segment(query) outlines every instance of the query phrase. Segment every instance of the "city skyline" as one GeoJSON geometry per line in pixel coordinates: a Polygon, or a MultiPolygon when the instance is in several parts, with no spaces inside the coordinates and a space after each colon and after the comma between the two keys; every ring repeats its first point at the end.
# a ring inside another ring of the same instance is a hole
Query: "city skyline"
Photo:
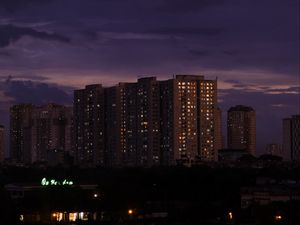
{"type": "Polygon", "coordinates": [[[23,1],[0,1],[0,123],[8,129],[9,106],[20,103],[45,104],[49,102],[56,102],[60,104],[72,104],[72,91],[89,84],[100,83],[104,86],[110,86],[120,82],[133,82],[137,76],[157,76],[159,80],[171,78],[173,74],[201,74],[210,79],[218,77],[219,97],[219,104],[223,114],[223,132],[226,128],[224,121],[226,111],[232,106],[241,104],[253,107],[257,113],[257,141],[258,153],[264,153],[266,144],[282,141],[281,128],[283,118],[299,113],[299,0],[283,1],[230,1],[216,0],[208,1],[158,0],[142,3],[134,0],[120,1],[89,1],[75,0],[71,2],[67,0],[23,1]]]}
{"type": "MultiPolygon", "coordinates": [[[[100,84],[87,85],[84,89],[74,90],[73,108],[53,103],[41,106],[26,104],[13,105],[10,110],[10,158],[13,162],[22,163],[32,163],[40,161],[44,161],[52,165],[63,162],[71,157],[77,165],[114,167],[123,166],[136,166],[149,167],[157,165],[172,165],[181,164],[190,165],[208,161],[218,161],[218,151],[228,149],[228,152],[237,150],[253,156],[258,156],[256,146],[256,112],[252,107],[241,105],[232,106],[227,112],[227,146],[224,142],[225,137],[221,130],[221,112],[217,103],[217,80],[208,80],[200,75],[176,75],[171,79],[158,81],[156,77],[144,77],[131,84],[122,82],[110,87],[104,87],[100,84]]],[[[289,139],[297,146],[300,125],[294,122],[292,126],[288,125],[283,125],[283,155],[278,152],[269,153],[281,156],[286,160],[298,160],[295,156],[288,158],[289,154],[295,155],[297,147],[290,148],[289,139]]],[[[299,115],[293,115],[292,118],[299,118],[299,115]]]]}

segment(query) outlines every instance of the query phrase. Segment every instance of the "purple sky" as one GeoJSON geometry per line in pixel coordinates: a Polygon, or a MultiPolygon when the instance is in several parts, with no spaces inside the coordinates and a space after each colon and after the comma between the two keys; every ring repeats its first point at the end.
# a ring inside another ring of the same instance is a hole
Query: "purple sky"
{"type": "Polygon", "coordinates": [[[160,80],[170,78],[174,74],[201,74],[213,79],[218,77],[220,107],[223,111],[223,120],[226,121],[226,112],[231,105],[242,104],[252,106],[257,111],[257,130],[258,152],[263,154],[266,143],[281,143],[281,118],[300,113],[299,46],[299,0],[154,0],[148,1],[134,0],[0,0],[0,122],[8,127],[8,109],[10,105],[22,102],[45,103],[49,101],[70,104],[72,100],[72,90],[93,83],[101,83],[108,86],[121,81],[135,81],[138,76],[156,75],[160,80]]]}

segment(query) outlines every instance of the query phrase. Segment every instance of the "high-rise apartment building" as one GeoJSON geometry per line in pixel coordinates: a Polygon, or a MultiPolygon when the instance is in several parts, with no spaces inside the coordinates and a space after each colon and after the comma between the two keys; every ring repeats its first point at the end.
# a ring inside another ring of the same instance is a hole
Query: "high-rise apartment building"
{"type": "Polygon", "coordinates": [[[4,126],[0,125],[0,163],[3,162],[3,161],[5,157],[5,133],[4,126]]]}
{"type": "Polygon", "coordinates": [[[250,107],[241,105],[239,105],[230,108],[227,113],[227,124],[228,146],[229,149],[243,149],[250,154],[255,155],[256,149],[256,117],[254,109],[250,107]]]}
{"type": "Polygon", "coordinates": [[[105,128],[104,123],[104,88],[100,85],[88,85],[83,89],[74,91],[74,117],[75,159],[76,163],[83,165],[92,166],[97,166],[95,165],[104,166],[105,164],[105,137],[104,132],[105,128]]]}
{"type": "Polygon", "coordinates": [[[63,162],[63,157],[65,153],[72,155],[72,113],[72,108],[54,104],[50,104],[38,107],[30,104],[20,104],[12,107],[10,111],[10,146],[11,158],[18,163],[23,163],[46,162],[51,165],[63,162]]]}
{"type": "Polygon", "coordinates": [[[142,166],[151,166],[160,164],[160,104],[159,83],[155,77],[147,77],[138,79],[137,86],[136,108],[137,116],[136,114],[137,128],[136,140],[137,146],[137,165],[142,166]]]}
{"type": "Polygon", "coordinates": [[[188,164],[201,160],[206,161],[212,161],[217,160],[217,151],[220,146],[221,140],[221,135],[216,134],[222,130],[216,126],[222,126],[218,121],[217,94],[217,80],[205,80],[203,76],[191,75],[178,75],[174,79],[160,82],[161,102],[161,126],[162,124],[161,138],[162,162],[169,164],[183,163],[188,164]]]}
{"type": "Polygon", "coordinates": [[[78,162],[95,163],[106,166],[139,166],[146,167],[158,165],[174,165],[178,163],[191,164],[200,160],[211,161],[217,160],[217,151],[221,146],[221,115],[217,105],[217,80],[205,80],[203,76],[191,75],[178,75],[171,80],[159,81],[154,77],[141,78],[135,83],[121,83],[112,87],[104,88],[100,85],[89,85],[85,89],[74,91],[74,110],[75,146],[78,162]],[[95,161],[95,152],[101,155],[100,160],[95,161]]]}
{"type": "Polygon", "coordinates": [[[65,154],[73,155],[72,148],[72,117],[73,113],[71,107],[66,107],[61,105],[53,104],[48,104],[44,106],[35,107],[32,114],[31,141],[31,162],[42,161],[48,162],[48,164],[53,165],[63,162],[65,154]]]}
{"type": "Polygon", "coordinates": [[[285,160],[289,160],[298,161],[300,160],[300,115],[294,115],[290,118],[283,119],[283,155],[285,160]]]}
{"type": "Polygon", "coordinates": [[[32,114],[34,106],[30,104],[18,104],[20,105],[15,105],[10,108],[10,157],[17,163],[31,163],[31,136],[32,118],[32,114]]]}

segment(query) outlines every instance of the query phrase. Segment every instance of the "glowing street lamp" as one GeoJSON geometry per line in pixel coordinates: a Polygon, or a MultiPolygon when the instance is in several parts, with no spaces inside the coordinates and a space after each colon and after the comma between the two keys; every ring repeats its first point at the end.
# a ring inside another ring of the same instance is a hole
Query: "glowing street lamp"
{"type": "Polygon", "coordinates": [[[230,220],[234,219],[233,218],[233,213],[231,211],[228,213],[229,219],[230,220]]]}
{"type": "Polygon", "coordinates": [[[282,216],[280,215],[275,215],[274,219],[276,220],[274,221],[278,221],[278,222],[282,220],[282,216]]]}
{"type": "Polygon", "coordinates": [[[133,210],[131,209],[128,210],[128,215],[132,215],[133,214],[133,210]]]}

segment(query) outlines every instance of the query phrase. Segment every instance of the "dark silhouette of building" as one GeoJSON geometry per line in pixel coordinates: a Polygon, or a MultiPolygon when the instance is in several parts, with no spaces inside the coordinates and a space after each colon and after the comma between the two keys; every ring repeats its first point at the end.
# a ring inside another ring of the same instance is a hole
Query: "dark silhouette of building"
{"type": "Polygon", "coordinates": [[[247,153],[252,154],[254,157],[256,150],[256,117],[254,109],[250,107],[241,105],[236,105],[238,106],[232,107],[228,111],[227,118],[228,148],[233,149],[245,149],[247,153]]]}
{"type": "Polygon", "coordinates": [[[104,162],[105,155],[104,148],[105,150],[104,121],[104,88],[100,85],[88,85],[83,89],[74,91],[74,123],[75,145],[75,159],[76,163],[83,165],[94,166],[99,165],[104,167],[105,160],[104,162]]]}
{"type": "Polygon", "coordinates": [[[300,161],[300,115],[294,115],[290,118],[283,119],[283,158],[286,160],[300,161]]]}
{"type": "Polygon", "coordinates": [[[275,156],[283,157],[282,146],[279,144],[271,143],[273,144],[267,144],[266,147],[266,153],[270,155],[275,156]]]}
{"type": "Polygon", "coordinates": [[[4,126],[0,125],[0,163],[3,162],[3,161],[5,157],[5,131],[4,126]]]}
{"type": "Polygon", "coordinates": [[[43,106],[36,106],[29,104],[20,104],[12,107],[10,111],[10,148],[12,160],[17,163],[23,163],[46,162],[49,164],[63,163],[63,158],[65,153],[72,155],[72,118],[72,108],[54,104],[50,104],[43,106]]]}
{"type": "Polygon", "coordinates": [[[137,86],[137,96],[136,100],[137,118],[137,134],[136,138],[137,142],[137,166],[151,166],[160,164],[160,102],[159,83],[155,77],[149,77],[147,78],[142,78],[138,79],[137,86]]]}
{"type": "Polygon", "coordinates": [[[10,156],[13,161],[17,163],[31,163],[31,136],[32,118],[32,114],[34,107],[32,104],[18,104],[20,105],[15,105],[10,108],[10,156]]]}
{"type": "Polygon", "coordinates": [[[48,164],[53,165],[60,163],[63,163],[65,154],[73,155],[72,142],[72,121],[73,111],[72,107],[66,107],[61,105],[55,104],[48,104],[44,106],[35,107],[33,111],[32,117],[31,140],[31,162],[42,161],[48,162],[48,164]]]}

